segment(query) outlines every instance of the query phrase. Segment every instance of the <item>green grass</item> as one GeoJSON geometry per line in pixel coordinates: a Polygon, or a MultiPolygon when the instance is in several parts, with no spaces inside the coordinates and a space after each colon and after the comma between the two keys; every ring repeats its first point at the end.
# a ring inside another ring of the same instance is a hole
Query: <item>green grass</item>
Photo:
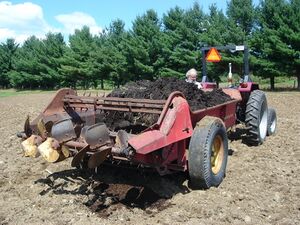
{"type": "MultiPolygon", "coordinates": [[[[297,83],[294,83],[294,80],[287,80],[283,81],[275,81],[275,89],[280,88],[296,88],[297,83]]],[[[258,81],[260,88],[265,89],[270,89],[270,85],[269,81],[268,83],[261,83],[261,85],[258,81]]]]}
{"type": "MultiPolygon", "coordinates": [[[[54,93],[58,90],[22,90],[22,91],[14,89],[0,89],[0,98],[3,97],[7,97],[21,95],[35,94],[46,93],[54,93]]],[[[83,95],[83,93],[87,93],[86,94],[90,93],[93,95],[91,96],[96,96],[96,94],[97,92],[102,94],[104,93],[106,94],[112,91],[110,90],[100,90],[91,89],[87,90],[77,90],[80,95],[83,95]]]]}
{"type": "Polygon", "coordinates": [[[44,93],[49,93],[54,92],[56,91],[52,91],[46,90],[48,91],[40,90],[28,90],[20,91],[13,89],[3,89],[1,90],[0,91],[0,97],[5,97],[21,95],[33,94],[44,93]]]}
{"type": "MultiPolygon", "coordinates": [[[[292,78],[286,77],[276,77],[275,80],[275,89],[280,89],[284,88],[295,89],[297,84],[295,81],[296,81],[296,78],[290,77],[292,78]]],[[[262,79],[261,77],[255,76],[252,75],[251,78],[254,81],[252,82],[258,83],[260,88],[263,89],[270,89],[270,79],[262,79]]],[[[221,79],[220,86],[223,87],[228,85],[226,76],[222,76],[221,79]]],[[[237,86],[240,79],[240,78],[237,74],[233,74],[233,76],[234,82],[237,86]]]]}

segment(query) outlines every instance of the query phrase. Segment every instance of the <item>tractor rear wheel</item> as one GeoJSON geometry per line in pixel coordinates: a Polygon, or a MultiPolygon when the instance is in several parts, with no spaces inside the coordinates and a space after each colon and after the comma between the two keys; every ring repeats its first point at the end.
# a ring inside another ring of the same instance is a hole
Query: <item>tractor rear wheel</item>
{"type": "Polygon", "coordinates": [[[213,186],[218,187],[224,178],[227,164],[228,152],[228,140],[226,130],[222,120],[214,117],[206,117],[199,121],[194,129],[193,134],[190,141],[189,148],[188,161],[188,165],[191,187],[197,189],[207,189],[213,186]]]}
{"type": "Polygon", "coordinates": [[[258,145],[262,144],[265,139],[267,134],[268,116],[268,111],[267,100],[264,92],[263,92],[259,90],[254,90],[251,94],[247,103],[246,110],[246,117],[245,121],[248,128],[248,140],[249,144],[254,145],[258,145]]]}
{"type": "Polygon", "coordinates": [[[276,131],[277,125],[277,117],[275,109],[271,108],[268,108],[268,120],[267,131],[267,135],[269,136],[273,135],[276,131]]]}

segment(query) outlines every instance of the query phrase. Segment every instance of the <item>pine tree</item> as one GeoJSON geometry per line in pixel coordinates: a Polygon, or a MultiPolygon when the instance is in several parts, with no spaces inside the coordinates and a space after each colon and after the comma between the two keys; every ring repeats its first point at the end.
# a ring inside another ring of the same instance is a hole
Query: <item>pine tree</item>
{"type": "Polygon", "coordinates": [[[61,33],[53,34],[55,33],[48,33],[43,41],[42,50],[43,54],[41,56],[41,63],[43,63],[44,67],[42,71],[40,71],[43,78],[43,86],[47,87],[48,88],[53,88],[61,85],[63,78],[59,71],[60,66],[60,62],[66,49],[66,46],[63,37],[61,33]]]}
{"type": "Polygon", "coordinates": [[[285,76],[289,73],[286,69],[286,63],[283,59],[292,53],[290,46],[284,39],[281,30],[290,25],[285,22],[285,16],[288,12],[288,3],[283,0],[277,0],[273,1],[269,0],[263,0],[258,9],[259,18],[258,21],[258,28],[254,34],[251,43],[254,57],[251,63],[255,66],[255,70],[263,77],[266,78],[270,78],[270,83],[271,89],[275,89],[275,77],[281,76],[285,76]]]}
{"type": "MultiPolygon", "coordinates": [[[[249,41],[251,37],[254,28],[255,22],[255,9],[253,5],[252,0],[232,0],[227,3],[227,31],[223,34],[227,45],[245,45],[251,48],[249,41]]],[[[232,52],[227,51],[222,54],[223,58],[221,63],[227,74],[228,68],[228,64],[232,62],[232,72],[238,74],[241,78],[245,74],[244,68],[243,56],[244,56],[242,51],[232,52]]]]}
{"type": "Polygon", "coordinates": [[[283,17],[283,21],[284,21],[283,25],[279,28],[279,32],[282,39],[285,43],[284,53],[285,63],[286,61],[285,68],[287,71],[288,76],[293,76],[297,77],[297,87],[300,91],[300,0],[291,0],[287,6],[287,16],[283,17]]]}
{"type": "Polygon", "coordinates": [[[233,21],[234,24],[241,29],[244,34],[244,38],[246,38],[251,32],[253,28],[255,13],[254,7],[252,1],[253,0],[232,0],[227,3],[227,15],[229,19],[229,20],[233,21]]]}
{"type": "Polygon", "coordinates": [[[69,36],[69,40],[70,46],[66,50],[64,55],[60,61],[62,67],[58,70],[64,75],[65,79],[63,85],[75,87],[79,85],[85,88],[89,86],[92,81],[92,61],[91,53],[93,50],[93,38],[90,32],[89,27],[85,26],[81,30],[76,29],[74,34],[69,36]]]}
{"type": "Polygon", "coordinates": [[[205,16],[199,5],[200,4],[195,3],[192,8],[185,11],[177,7],[170,10],[163,17],[164,30],[163,35],[163,42],[164,44],[162,54],[162,60],[163,64],[160,70],[160,76],[175,76],[180,78],[184,78],[184,74],[191,68],[195,68],[199,70],[201,67],[200,63],[201,59],[199,48],[201,40],[201,33],[206,32],[206,21],[205,16]]]}
{"type": "Polygon", "coordinates": [[[124,52],[128,66],[128,75],[134,80],[145,79],[152,80],[158,76],[158,70],[160,66],[160,53],[162,48],[160,28],[160,22],[158,18],[157,13],[153,10],[149,10],[143,15],[137,17],[133,23],[132,29],[129,33],[124,44],[124,52]]]}
{"type": "Polygon", "coordinates": [[[57,87],[61,81],[62,77],[58,74],[59,60],[63,54],[63,50],[65,46],[62,35],[60,33],[56,34],[48,33],[45,40],[40,40],[33,36],[29,38],[24,42],[23,46],[19,48],[16,54],[14,62],[15,66],[9,73],[11,85],[17,88],[53,88],[57,87]]]}
{"type": "Polygon", "coordinates": [[[118,19],[112,22],[105,32],[98,37],[96,37],[95,46],[95,51],[92,52],[93,64],[93,70],[95,75],[95,79],[99,79],[101,82],[101,88],[104,89],[104,80],[110,80],[117,86],[124,83],[131,79],[126,76],[127,66],[126,58],[124,55],[124,47],[123,47],[126,36],[126,33],[124,27],[125,26],[124,22],[118,19]]]}
{"type": "Polygon", "coordinates": [[[14,58],[19,45],[17,44],[16,43],[14,39],[7,39],[6,42],[1,44],[0,47],[0,87],[8,87],[10,84],[9,79],[9,75],[8,75],[14,68],[14,58]]]}
{"type": "Polygon", "coordinates": [[[13,87],[20,88],[29,88],[42,87],[43,79],[40,73],[43,69],[43,66],[40,59],[43,53],[42,48],[42,43],[39,39],[34,36],[32,36],[26,40],[21,48],[20,47],[16,53],[15,64],[15,69],[9,73],[10,81],[13,87]]]}

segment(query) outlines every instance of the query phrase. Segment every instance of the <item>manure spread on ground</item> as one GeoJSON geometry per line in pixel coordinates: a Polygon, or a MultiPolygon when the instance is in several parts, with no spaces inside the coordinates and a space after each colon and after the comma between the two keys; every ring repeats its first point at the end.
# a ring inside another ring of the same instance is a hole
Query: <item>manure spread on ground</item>
{"type": "MultiPolygon", "coordinates": [[[[176,192],[170,194],[157,191],[156,189],[161,189],[165,187],[156,187],[162,183],[156,181],[161,179],[158,175],[151,173],[141,173],[141,171],[131,170],[120,170],[120,168],[102,165],[99,169],[102,172],[96,173],[91,170],[87,170],[83,171],[79,169],[69,170],[57,172],[50,175],[48,177],[39,179],[34,182],[44,186],[44,190],[39,193],[42,196],[54,194],[59,195],[73,195],[82,197],[83,204],[100,217],[105,218],[118,214],[119,210],[129,209],[140,209],[152,215],[162,211],[172,205],[168,201],[176,192]]],[[[174,177],[169,179],[173,181],[174,177]]]]}

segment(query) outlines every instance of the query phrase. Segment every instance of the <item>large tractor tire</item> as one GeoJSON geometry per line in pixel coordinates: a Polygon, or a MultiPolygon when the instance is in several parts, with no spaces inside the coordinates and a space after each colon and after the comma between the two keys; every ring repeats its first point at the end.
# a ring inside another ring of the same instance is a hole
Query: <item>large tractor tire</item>
{"type": "Polygon", "coordinates": [[[226,131],[225,127],[223,123],[219,118],[211,117],[207,116],[197,123],[190,141],[189,148],[188,161],[188,165],[190,180],[191,187],[195,189],[207,189],[213,186],[218,187],[224,178],[227,164],[228,152],[228,140],[226,131]]]}
{"type": "Polygon", "coordinates": [[[259,145],[263,143],[265,139],[267,134],[268,120],[268,111],[267,100],[265,94],[265,93],[259,90],[254,90],[251,94],[247,103],[246,110],[246,117],[245,119],[246,125],[248,129],[248,140],[249,144],[254,145],[259,145]]]}
{"type": "Polygon", "coordinates": [[[267,135],[270,136],[274,134],[275,134],[277,126],[277,117],[275,109],[271,108],[268,108],[268,118],[267,131],[267,135]]]}

